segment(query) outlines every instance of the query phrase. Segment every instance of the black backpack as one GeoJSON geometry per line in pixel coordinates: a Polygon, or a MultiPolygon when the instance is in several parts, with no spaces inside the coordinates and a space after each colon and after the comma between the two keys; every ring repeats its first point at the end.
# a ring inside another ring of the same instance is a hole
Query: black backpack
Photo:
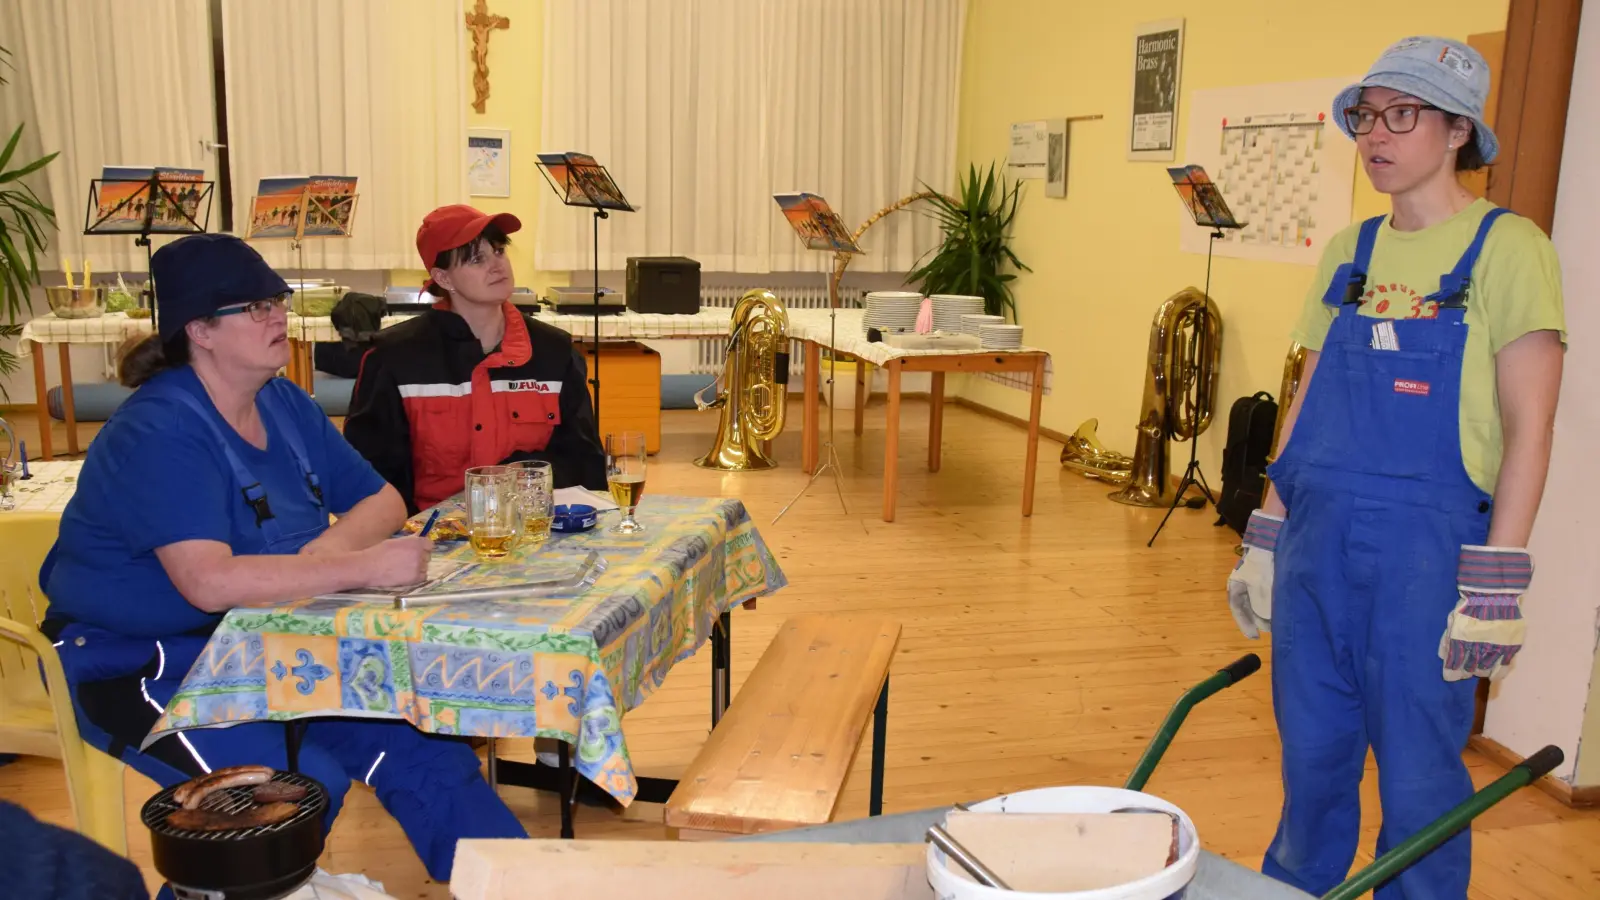
{"type": "Polygon", "coordinates": [[[357,377],[362,359],[378,335],[387,307],[384,297],[358,292],[347,292],[340,299],[330,313],[331,320],[341,337],[341,344],[318,343],[314,349],[314,364],[316,369],[340,377],[353,379],[357,377]]]}
{"type": "Polygon", "coordinates": [[[1251,513],[1260,507],[1264,499],[1267,461],[1272,451],[1272,441],[1279,407],[1269,393],[1263,391],[1235,401],[1231,407],[1222,466],[1222,486],[1217,505],[1220,514],[1216,526],[1227,525],[1242,535],[1246,529],[1251,513]]]}

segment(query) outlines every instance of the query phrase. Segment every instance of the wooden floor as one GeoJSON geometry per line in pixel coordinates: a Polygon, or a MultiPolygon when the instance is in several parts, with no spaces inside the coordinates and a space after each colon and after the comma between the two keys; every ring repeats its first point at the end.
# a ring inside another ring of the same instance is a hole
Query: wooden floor
{"type": "MultiPolygon", "coordinates": [[[[1042,440],[1035,515],[1019,516],[1024,432],[958,407],[948,409],[942,472],[926,473],[926,404],[911,401],[905,411],[898,522],[881,522],[882,405],[869,409],[863,438],[849,434],[849,413],[840,416],[839,447],[848,513],[827,481],[819,482],[776,526],[771,520],[803,485],[797,420],[777,443],[780,471],[720,476],[688,462],[705,451],[715,424],[711,413],[667,412],[661,454],[650,461],[649,492],[741,497],[790,578],[790,587],[733,618],[734,691],[785,617],[802,612],[869,612],[896,617],[905,629],[893,667],[885,798],[886,812],[903,811],[1050,784],[1120,785],[1170,704],[1185,688],[1247,651],[1269,656],[1266,645],[1241,638],[1226,608],[1223,585],[1235,558],[1233,533],[1214,527],[1211,513],[1179,510],[1152,550],[1144,547],[1161,514],[1110,503],[1105,486],[1059,469],[1059,446],[1042,440]]],[[[1196,708],[1147,788],[1189,811],[1207,849],[1255,867],[1269,842],[1282,798],[1266,671],[1196,708]]],[[[1541,792],[1524,790],[1479,819],[1474,847],[1473,900],[1600,897],[1600,813],[1571,811],[1541,792]]],[[[662,689],[624,722],[639,774],[675,777],[687,765],[708,732],[708,650],[676,668],[662,689]]],[[[331,872],[365,872],[402,898],[447,898],[446,887],[429,882],[401,832],[359,784],[333,832],[322,865],[331,872]]],[[[55,822],[71,822],[59,767],[51,761],[27,759],[0,768],[0,794],[55,822]]],[[[578,833],[584,837],[663,838],[660,825],[582,807],[578,833]]],[[[536,836],[555,836],[557,810],[551,797],[508,787],[502,793],[536,836]]],[[[154,786],[130,774],[127,790],[132,854],[156,883],[134,814],[154,786]]],[[[841,803],[841,819],[866,815],[868,751],[860,752],[841,803]]],[[[1367,778],[1362,863],[1369,861],[1377,826],[1375,777],[1367,778]]],[[[1484,759],[1468,754],[1478,784],[1502,774],[1484,759]]],[[[16,416],[31,447],[31,416],[16,416]]]]}

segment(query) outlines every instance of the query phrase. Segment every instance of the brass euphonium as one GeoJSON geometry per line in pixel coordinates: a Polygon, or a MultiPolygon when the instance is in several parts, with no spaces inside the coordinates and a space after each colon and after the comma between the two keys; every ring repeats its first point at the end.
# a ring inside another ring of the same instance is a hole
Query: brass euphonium
{"type": "Polygon", "coordinates": [[[699,409],[721,408],[721,417],[711,450],[694,462],[699,467],[727,471],[743,471],[773,468],[778,464],[766,454],[764,443],[773,439],[782,431],[785,419],[790,343],[786,306],[769,290],[750,290],[741,297],[733,310],[723,372],[716,381],[694,397],[699,409]],[[702,396],[713,389],[718,393],[715,399],[707,403],[702,396]]]}
{"type": "Polygon", "coordinates": [[[1200,291],[1190,287],[1167,299],[1156,311],[1150,336],[1145,385],[1129,484],[1109,496],[1115,501],[1135,506],[1166,507],[1172,504],[1168,440],[1195,440],[1209,426],[1215,405],[1222,323],[1216,305],[1200,291]]]}

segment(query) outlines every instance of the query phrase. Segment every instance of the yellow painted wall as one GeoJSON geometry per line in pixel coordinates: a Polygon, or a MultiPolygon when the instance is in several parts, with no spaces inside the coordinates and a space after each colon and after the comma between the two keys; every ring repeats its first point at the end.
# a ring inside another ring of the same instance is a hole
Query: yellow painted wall
{"type": "MultiPolygon", "coordinates": [[[[1186,286],[1203,287],[1206,257],[1179,252],[1178,202],[1163,168],[1184,162],[1188,96],[1197,89],[1361,75],[1388,44],[1411,33],[1431,33],[1460,38],[1504,28],[1508,0],[1347,0],[1335,3],[1302,3],[1277,0],[1133,0],[1120,4],[1068,0],[971,0],[965,37],[958,158],[960,167],[1004,160],[1012,121],[1103,113],[1104,120],[1071,124],[1067,198],[1045,198],[1041,182],[1029,181],[1015,226],[1013,250],[1034,270],[1015,283],[1026,342],[1053,352],[1053,394],[1044,399],[1044,425],[1070,434],[1085,418],[1098,417],[1100,438],[1108,447],[1131,454],[1141,397],[1151,320],[1158,303],[1186,286]],[[1133,31],[1139,23],[1179,17],[1187,19],[1180,88],[1177,160],[1171,163],[1127,162],[1133,31]]],[[[1215,487],[1229,403],[1259,389],[1277,394],[1291,325],[1313,274],[1313,267],[1217,258],[1212,271],[1212,292],[1224,319],[1218,407],[1211,429],[1201,438],[1202,462],[1215,487]]],[[[1026,417],[1028,394],[974,378],[961,391],[976,402],[1026,417]]],[[[1357,172],[1355,216],[1386,212],[1386,203],[1357,172]]],[[[1174,444],[1174,459],[1187,458],[1187,445],[1174,444]]]]}
{"type": "MultiPolygon", "coordinates": [[[[519,284],[541,293],[550,284],[567,284],[568,272],[537,271],[532,260],[539,193],[550,190],[533,164],[540,140],[542,97],[544,0],[490,0],[489,12],[510,18],[510,28],[492,32],[488,60],[491,91],[484,113],[477,113],[470,104],[474,94],[472,86],[471,37],[467,34],[467,62],[462,75],[463,91],[467,99],[467,127],[509,129],[513,167],[510,198],[462,196],[461,200],[487,212],[510,211],[518,216],[524,228],[513,237],[509,253],[519,284]]],[[[420,285],[427,274],[418,269],[391,271],[392,285],[420,285]]],[[[462,0],[464,9],[470,12],[476,0],[462,0]]]]}

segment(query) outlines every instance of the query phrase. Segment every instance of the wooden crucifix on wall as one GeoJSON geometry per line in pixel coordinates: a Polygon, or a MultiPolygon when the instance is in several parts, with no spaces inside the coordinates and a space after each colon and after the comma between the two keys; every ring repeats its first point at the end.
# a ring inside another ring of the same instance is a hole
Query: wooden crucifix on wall
{"type": "Polygon", "coordinates": [[[489,14],[486,0],[476,0],[473,11],[466,14],[465,20],[472,37],[473,44],[471,53],[474,66],[473,84],[475,92],[473,107],[480,114],[485,112],[486,102],[490,94],[487,58],[491,31],[495,29],[507,30],[511,24],[508,17],[489,14]]]}

